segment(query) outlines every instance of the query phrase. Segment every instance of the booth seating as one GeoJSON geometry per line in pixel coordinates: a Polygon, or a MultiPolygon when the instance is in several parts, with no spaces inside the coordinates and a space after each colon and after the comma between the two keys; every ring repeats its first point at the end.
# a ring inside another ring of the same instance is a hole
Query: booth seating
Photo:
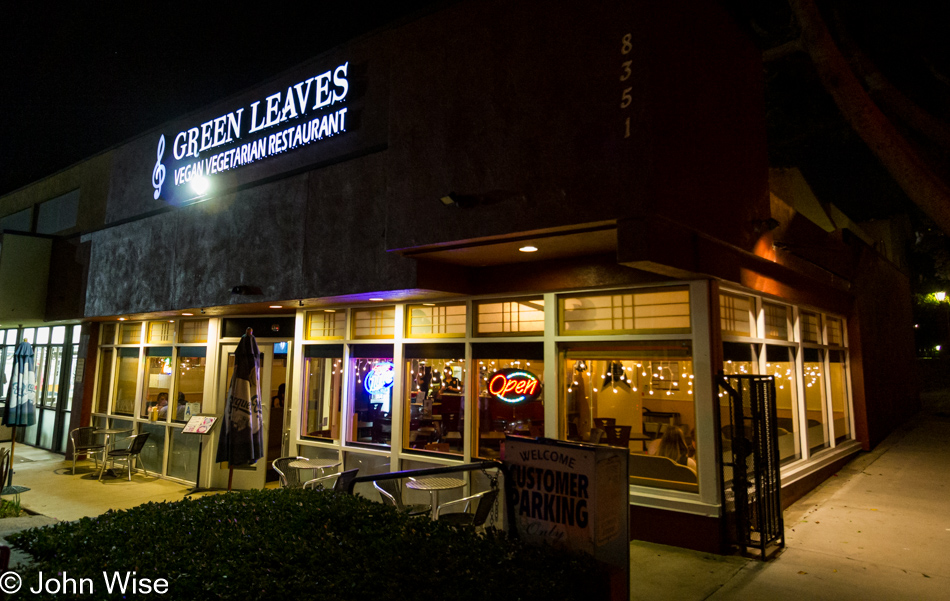
{"type": "Polygon", "coordinates": [[[631,453],[629,457],[629,472],[630,484],[655,487],[692,492],[698,492],[698,481],[696,472],[689,467],[678,464],[667,457],[635,453],[631,453]]]}

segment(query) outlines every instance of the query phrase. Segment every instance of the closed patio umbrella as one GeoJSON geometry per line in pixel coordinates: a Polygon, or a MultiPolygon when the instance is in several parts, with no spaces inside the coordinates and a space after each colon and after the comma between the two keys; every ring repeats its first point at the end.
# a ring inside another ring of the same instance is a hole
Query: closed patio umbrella
{"type": "Polygon", "coordinates": [[[229,491],[234,466],[251,465],[264,456],[261,399],[259,375],[260,365],[260,353],[252,331],[249,327],[241,339],[235,352],[235,362],[233,375],[229,385],[223,420],[223,426],[216,454],[216,462],[228,461],[229,469],[229,491]]]}
{"type": "Polygon", "coordinates": [[[7,394],[7,403],[3,415],[2,424],[12,428],[11,456],[11,467],[8,481],[2,492],[4,494],[23,492],[26,487],[12,487],[13,467],[13,456],[17,426],[30,426],[36,424],[36,378],[33,348],[29,342],[24,340],[15,349],[11,376],[7,394]]]}

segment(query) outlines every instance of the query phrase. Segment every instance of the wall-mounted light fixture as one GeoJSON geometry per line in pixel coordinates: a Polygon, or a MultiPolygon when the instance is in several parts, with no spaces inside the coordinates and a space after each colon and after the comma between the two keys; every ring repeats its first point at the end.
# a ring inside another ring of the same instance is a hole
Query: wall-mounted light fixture
{"type": "Polygon", "coordinates": [[[193,178],[191,182],[191,187],[194,192],[199,195],[205,195],[210,189],[210,179],[204,176],[199,175],[193,178]]]}
{"type": "Polygon", "coordinates": [[[752,228],[755,233],[762,234],[773,230],[777,228],[781,225],[779,221],[771,217],[763,220],[755,220],[751,221],[752,228]]]}
{"type": "Polygon", "coordinates": [[[525,194],[519,192],[507,190],[494,190],[480,194],[461,194],[453,192],[441,197],[440,200],[444,206],[465,209],[477,206],[490,205],[505,201],[518,200],[526,200],[525,194]]]}
{"type": "Polygon", "coordinates": [[[231,287],[231,294],[236,295],[262,295],[263,293],[261,288],[252,286],[242,285],[231,287]]]}

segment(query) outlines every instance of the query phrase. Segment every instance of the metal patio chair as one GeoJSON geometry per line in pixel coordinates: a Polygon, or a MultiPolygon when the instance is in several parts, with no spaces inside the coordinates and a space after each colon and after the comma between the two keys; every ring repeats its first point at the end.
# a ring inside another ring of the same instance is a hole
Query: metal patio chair
{"type": "Polygon", "coordinates": [[[115,459],[124,458],[126,461],[128,469],[128,480],[131,481],[131,475],[133,468],[133,462],[137,461],[145,473],[148,478],[148,472],[141,460],[140,455],[148,439],[150,433],[146,432],[131,436],[127,439],[130,445],[124,449],[118,449],[110,451],[104,456],[99,475],[100,481],[107,465],[111,461],[114,467],[115,459]]]}
{"type": "Polygon", "coordinates": [[[333,485],[331,490],[336,491],[348,492],[349,483],[356,478],[358,471],[358,467],[338,473],[320,477],[308,481],[303,484],[303,489],[324,490],[326,485],[333,481],[333,485]]]}
{"type": "Polygon", "coordinates": [[[76,468],[76,459],[78,454],[83,453],[93,456],[97,471],[99,467],[99,455],[105,450],[106,445],[98,440],[95,432],[96,428],[91,426],[76,428],[70,432],[70,438],[73,448],[73,460],[72,473],[75,474],[76,468]]]}
{"type": "Polygon", "coordinates": [[[429,514],[431,510],[431,506],[427,504],[413,504],[405,505],[402,498],[400,481],[395,479],[374,481],[373,485],[379,493],[384,504],[396,507],[399,511],[408,513],[411,516],[417,516],[429,514]]]}
{"type": "Polygon", "coordinates": [[[277,458],[273,462],[273,468],[279,477],[281,488],[300,488],[303,483],[300,478],[300,469],[288,466],[291,462],[299,460],[306,460],[306,458],[301,456],[289,456],[277,458]]]}
{"type": "Polygon", "coordinates": [[[491,489],[460,499],[440,504],[436,511],[436,519],[457,526],[471,526],[477,529],[484,525],[497,499],[499,493],[499,489],[491,489]],[[463,511],[444,514],[442,513],[445,508],[454,506],[464,504],[463,511]],[[472,502],[477,500],[474,512],[469,513],[472,502]]]}

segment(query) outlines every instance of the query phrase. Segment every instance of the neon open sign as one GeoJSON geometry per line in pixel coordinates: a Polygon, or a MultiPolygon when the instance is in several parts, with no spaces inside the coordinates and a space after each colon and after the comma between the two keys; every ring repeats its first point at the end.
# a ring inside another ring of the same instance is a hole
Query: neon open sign
{"type": "Polygon", "coordinates": [[[493,374],[488,383],[488,392],[499,400],[508,403],[517,403],[536,400],[541,392],[541,383],[538,377],[532,373],[521,369],[511,368],[499,369],[493,374]]]}
{"type": "Polygon", "coordinates": [[[394,378],[394,367],[393,363],[387,362],[380,362],[373,366],[372,370],[364,377],[364,389],[371,395],[375,395],[380,393],[385,389],[393,386],[394,378]]]}

